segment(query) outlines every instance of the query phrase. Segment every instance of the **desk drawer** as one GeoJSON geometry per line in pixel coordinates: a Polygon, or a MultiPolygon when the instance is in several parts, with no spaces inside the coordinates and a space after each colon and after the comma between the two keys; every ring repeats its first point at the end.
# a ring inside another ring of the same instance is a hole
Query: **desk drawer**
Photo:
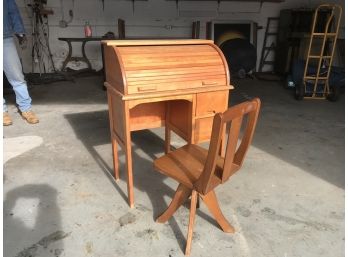
{"type": "Polygon", "coordinates": [[[144,93],[149,92],[159,92],[190,89],[196,88],[201,89],[207,87],[219,86],[224,85],[225,79],[222,75],[218,76],[205,76],[202,80],[202,77],[191,76],[183,77],[163,76],[154,77],[136,78],[137,79],[131,78],[127,79],[128,90],[128,94],[144,93]]]}
{"type": "Polygon", "coordinates": [[[223,112],[227,109],[228,91],[218,91],[214,92],[209,92],[201,93],[197,94],[196,112],[196,116],[200,117],[198,116],[214,115],[219,112],[223,112]]]}

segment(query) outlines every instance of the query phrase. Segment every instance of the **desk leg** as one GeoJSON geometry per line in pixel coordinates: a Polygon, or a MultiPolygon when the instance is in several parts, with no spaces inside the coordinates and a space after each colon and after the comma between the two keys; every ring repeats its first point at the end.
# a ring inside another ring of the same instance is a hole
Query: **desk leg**
{"type": "Polygon", "coordinates": [[[168,154],[170,152],[171,148],[171,131],[169,127],[170,108],[170,104],[168,101],[166,104],[165,128],[165,149],[164,147],[165,154],[168,154]]]}
{"type": "Polygon", "coordinates": [[[72,46],[70,41],[66,41],[68,45],[69,49],[69,51],[67,56],[63,63],[62,68],[61,70],[64,71],[66,67],[67,64],[71,61],[72,53],[72,46]]]}
{"type": "Polygon", "coordinates": [[[127,135],[127,139],[125,147],[126,161],[127,179],[128,199],[130,207],[133,208],[134,206],[134,201],[133,182],[132,161],[131,144],[130,135],[130,131],[129,134],[129,138],[127,135]]]}
{"type": "Polygon", "coordinates": [[[124,112],[124,142],[126,162],[127,180],[128,199],[130,207],[133,208],[134,206],[134,201],[133,182],[132,161],[132,155],[131,140],[130,121],[129,112],[130,112],[127,100],[124,104],[123,108],[124,112]]]}
{"type": "Polygon", "coordinates": [[[112,138],[112,143],[113,159],[113,163],[115,179],[117,182],[119,179],[119,172],[118,155],[117,142],[115,138],[114,137],[113,135],[112,138]]]}
{"type": "Polygon", "coordinates": [[[112,95],[108,90],[107,94],[109,114],[110,131],[111,135],[112,148],[113,158],[113,165],[115,177],[116,182],[118,179],[119,181],[119,167],[118,158],[117,143],[114,126],[114,118],[112,104],[112,99],[111,95],[112,95]]]}
{"type": "Polygon", "coordinates": [[[190,114],[188,118],[188,131],[192,132],[189,135],[187,143],[194,144],[199,142],[195,142],[195,138],[196,122],[196,114],[195,114],[197,102],[196,97],[197,99],[197,97],[196,94],[193,98],[192,103],[191,101],[189,112],[190,114]]]}
{"type": "Polygon", "coordinates": [[[170,152],[170,147],[171,147],[170,143],[171,139],[171,132],[167,124],[166,123],[165,130],[165,152],[166,154],[170,152]]]}
{"type": "Polygon", "coordinates": [[[85,50],[86,41],[83,41],[82,46],[82,53],[84,60],[85,63],[87,63],[89,69],[91,70],[92,68],[91,64],[88,59],[86,55],[85,50]]]}

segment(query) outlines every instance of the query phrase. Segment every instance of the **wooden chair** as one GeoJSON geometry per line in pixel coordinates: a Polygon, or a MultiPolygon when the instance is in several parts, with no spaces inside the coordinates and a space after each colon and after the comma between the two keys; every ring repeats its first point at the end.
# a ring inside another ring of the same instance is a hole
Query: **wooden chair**
{"type": "Polygon", "coordinates": [[[197,201],[198,196],[202,199],[224,232],[233,233],[234,229],[228,222],[223,215],[220,209],[214,190],[218,185],[222,184],[228,180],[230,176],[240,169],[253,136],[258,117],[260,106],[260,100],[256,98],[251,101],[244,102],[228,109],[223,113],[217,113],[214,117],[210,145],[208,150],[197,145],[191,144],[186,145],[159,158],[154,161],[154,167],[160,172],[180,182],[173,199],[168,208],[156,221],[160,223],[166,222],[183,203],[191,196],[191,201],[187,241],[185,255],[189,255],[190,252],[197,201]],[[227,140],[225,157],[220,156],[222,140],[228,124],[230,124],[227,140]],[[243,120],[248,117],[243,133],[241,131],[243,120]],[[238,146],[238,140],[241,133],[242,135],[240,143],[238,146]]]}

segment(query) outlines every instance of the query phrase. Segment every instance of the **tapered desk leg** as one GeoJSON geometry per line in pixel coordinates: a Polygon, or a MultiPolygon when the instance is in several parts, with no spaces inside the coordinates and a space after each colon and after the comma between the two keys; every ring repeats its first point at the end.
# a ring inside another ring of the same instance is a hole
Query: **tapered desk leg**
{"type": "Polygon", "coordinates": [[[132,153],[131,138],[130,123],[130,119],[129,115],[130,115],[128,106],[128,102],[125,102],[124,105],[125,116],[124,119],[124,129],[125,135],[124,133],[125,147],[124,151],[125,150],[127,178],[127,182],[128,198],[129,205],[132,209],[134,206],[134,202],[133,183],[133,179],[132,158],[132,153]]]}
{"type": "Polygon", "coordinates": [[[133,208],[134,206],[134,202],[133,183],[133,178],[132,165],[131,146],[131,142],[129,141],[130,142],[126,142],[126,150],[125,148],[126,156],[126,164],[127,176],[127,180],[128,200],[130,207],[133,208]]]}
{"type": "Polygon", "coordinates": [[[112,143],[113,159],[113,163],[115,179],[118,180],[119,180],[119,172],[118,155],[117,142],[115,138],[113,136],[112,138],[112,143]]]}
{"type": "Polygon", "coordinates": [[[171,136],[171,132],[167,125],[165,127],[165,152],[166,154],[170,152],[170,146],[171,136]]]}
{"type": "Polygon", "coordinates": [[[166,104],[166,112],[165,129],[165,150],[164,148],[165,154],[169,153],[171,149],[170,150],[171,144],[171,131],[169,127],[170,108],[170,103],[168,101],[166,104]]]}
{"type": "Polygon", "coordinates": [[[112,93],[108,92],[108,97],[109,115],[110,126],[111,138],[112,145],[113,161],[113,166],[114,170],[115,180],[119,180],[119,164],[117,147],[117,143],[114,126],[113,117],[112,99],[111,94],[112,93]]]}

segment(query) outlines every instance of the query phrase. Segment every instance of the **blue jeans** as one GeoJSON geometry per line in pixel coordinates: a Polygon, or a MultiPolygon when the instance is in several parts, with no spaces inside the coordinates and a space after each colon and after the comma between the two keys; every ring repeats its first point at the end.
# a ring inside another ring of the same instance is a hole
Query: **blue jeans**
{"type": "MultiPolygon", "coordinates": [[[[31,107],[31,102],[32,100],[29,95],[26,81],[25,81],[23,72],[22,71],[22,67],[17,51],[13,37],[3,38],[3,69],[7,78],[9,82],[12,86],[16,96],[16,102],[21,112],[28,111],[31,107]]],[[[5,103],[5,99],[3,99],[3,111],[5,112],[7,111],[7,107],[5,103]]]]}

